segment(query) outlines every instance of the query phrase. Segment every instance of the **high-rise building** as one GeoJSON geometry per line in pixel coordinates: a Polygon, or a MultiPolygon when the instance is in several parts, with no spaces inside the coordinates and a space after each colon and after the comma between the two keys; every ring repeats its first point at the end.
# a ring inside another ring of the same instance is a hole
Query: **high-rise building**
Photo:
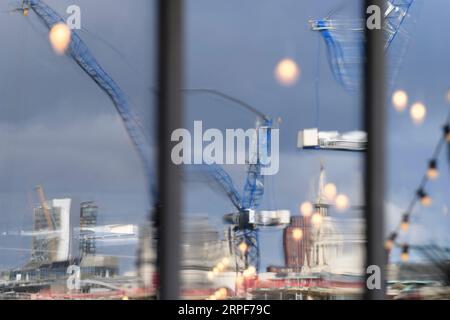
{"type": "Polygon", "coordinates": [[[77,205],[73,199],[65,198],[67,199],[54,199],[46,203],[51,222],[51,225],[49,225],[44,208],[40,205],[33,208],[34,220],[31,257],[30,261],[38,263],[47,263],[55,261],[63,261],[68,259],[73,256],[77,256],[77,251],[78,247],[76,239],[74,236],[74,230],[78,225],[79,222],[75,213],[77,205]]]}
{"type": "Polygon", "coordinates": [[[89,229],[97,226],[98,207],[94,202],[90,201],[88,202],[82,202],[80,206],[80,236],[79,247],[81,255],[84,256],[90,254],[92,255],[96,253],[96,246],[94,234],[94,230],[89,229]]]}
{"type": "Polygon", "coordinates": [[[283,240],[284,244],[285,262],[286,267],[298,271],[305,265],[310,267],[312,263],[311,256],[312,252],[311,235],[311,218],[302,216],[292,216],[289,226],[284,229],[283,240]],[[300,237],[296,236],[297,230],[300,230],[300,237]]]}
{"type": "Polygon", "coordinates": [[[155,283],[156,267],[156,247],[155,234],[154,229],[150,221],[146,221],[145,223],[139,226],[138,237],[137,268],[138,276],[144,288],[144,289],[152,291],[156,285],[155,283]]]}
{"type": "Polygon", "coordinates": [[[30,261],[38,263],[50,262],[54,260],[56,247],[58,246],[56,235],[52,233],[57,231],[52,231],[53,228],[58,229],[60,228],[60,224],[61,208],[48,206],[50,215],[51,216],[52,226],[49,226],[42,206],[33,207],[34,224],[33,229],[34,234],[32,240],[32,248],[30,261]]]}

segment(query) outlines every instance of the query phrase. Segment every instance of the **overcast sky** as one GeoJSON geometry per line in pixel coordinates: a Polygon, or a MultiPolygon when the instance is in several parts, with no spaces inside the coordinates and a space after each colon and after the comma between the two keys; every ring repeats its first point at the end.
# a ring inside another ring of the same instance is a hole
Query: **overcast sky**
{"type": "MultiPolygon", "coordinates": [[[[303,151],[296,148],[297,130],[319,126],[321,130],[349,131],[361,129],[362,108],[359,94],[349,94],[335,81],[328,65],[324,43],[317,33],[309,30],[308,19],[322,17],[345,1],[251,0],[186,0],[186,87],[218,89],[250,103],[272,118],[281,117],[280,132],[281,157],[279,174],[267,179],[265,194],[261,209],[287,209],[298,215],[298,205],[303,201],[312,199],[321,161],[325,164],[329,180],[336,184],[339,191],[349,195],[353,205],[362,204],[362,154],[321,151],[303,151]],[[294,59],[302,69],[298,84],[288,88],[280,85],[272,75],[276,63],[285,56],[294,59]],[[320,117],[316,120],[315,80],[319,63],[320,117]]],[[[143,223],[149,210],[142,167],[110,100],[87,75],[67,56],[59,57],[54,55],[47,40],[47,30],[33,12],[29,17],[3,13],[8,7],[6,0],[0,3],[0,147],[0,232],[31,229],[30,197],[36,184],[43,184],[48,198],[74,197],[99,203],[101,223],[143,223]]],[[[387,195],[388,229],[395,225],[418,185],[448,110],[445,97],[450,85],[450,45],[445,37],[450,31],[446,21],[450,3],[445,0],[426,0],[413,17],[417,22],[393,88],[407,89],[411,99],[423,101],[428,107],[426,122],[420,127],[413,125],[407,113],[398,114],[389,105],[387,195]]],[[[70,3],[80,5],[82,12],[82,36],[100,63],[125,91],[142,117],[149,131],[154,128],[154,99],[151,89],[155,87],[155,22],[153,2],[145,0],[46,0],[61,14],[70,3]]],[[[433,241],[448,244],[449,218],[442,213],[449,200],[449,172],[442,157],[440,179],[432,184],[429,190],[434,199],[433,206],[417,214],[409,240],[422,243],[433,241]]],[[[256,120],[253,115],[215,97],[193,95],[186,97],[185,127],[191,127],[194,120],[203,120],[205,128],[251,128],[256,120]]],[[[189,180],[184,182],[185,198],[184,213],[188,215],[207,214],[215,226],[222,229],[221,216],[234,208],[225,196],[214,192],[205,184],[189,180]]],[[[15,237],[0,237],[0,268],[21,266],[28,258],[27,254],[10,248],[29,248],[29,240],[15,237]]],[[[262,266],[283,264],[281,231],[262,231],[261,236],[262,266]]],[[[245,166],[228,167],[240,191],[245,177],[245,166]]],[[[113,248],[117,254],[133,254],[135,247],[113,248]]],[[[356,11],[358,1],[348,0],[347,11],[356,11]]],[[[132,268],[132,259],[124,267],[132,268]]]]}

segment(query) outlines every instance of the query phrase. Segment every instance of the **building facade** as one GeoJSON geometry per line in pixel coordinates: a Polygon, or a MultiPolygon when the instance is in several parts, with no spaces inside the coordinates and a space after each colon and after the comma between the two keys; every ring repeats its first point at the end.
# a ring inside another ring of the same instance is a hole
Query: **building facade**
{"type": "Polygon", "coordinates": [[[94,231],[89,228],[97,227],[98,207],[95,203],[90,201],[91,202],[82,202],[80,206],[80,233],[79,248],[81,256],[90,255],[94,255],[96,252],[96,244],[94,235],[94,231]]]}
{"type": "Polygon", "coordinates": [[[34,220],[33,229],[32,246],[30,262],[35,263],[49,263],[57,261],[63,261],[67,260],[72,256],[78,256],[78,250],[77,239],[74,235],[74,229],[78,227],[79,221],[75,212],[77,212],[77,205],[73,199],[68,198],[64,199],[53,199],[45,203],[46,208],[40,205],[33,208],[33,212],[34,220]],[[50,226],[45,212],[48,211],[51,224],[50,226]]]}
{"type": "Polygon", "coordinates": [[[289,225],[283,232],[283,242],[285,261],[285,266],[290,269],[299,270],[305,265],[310,267],[312,262],[311,257],[312,252],[311,223],[311,218],[302,216],[293,216],[289,225]],[[294,238],[294,231],[299,228],[302,232],[302,236],[299,240],[294,238]]]}

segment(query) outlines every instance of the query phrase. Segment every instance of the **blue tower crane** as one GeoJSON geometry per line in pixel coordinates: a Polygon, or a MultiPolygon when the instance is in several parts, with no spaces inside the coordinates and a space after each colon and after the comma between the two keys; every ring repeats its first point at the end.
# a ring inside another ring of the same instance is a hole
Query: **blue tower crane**
{"type": "MultiPolygon", "coordinates": [[[[148,137],[146,137],[140,124],[138,116],[132,110],[131,105],[123,91],[113,78],[106,72],[96,59],[79,35],[76,30],[71,30],[71,38],[67,53],[94,82],[108,95],[121,119],[124,126],[129,137],[141,158],[148,181],[149,188],[154,202],[157,194],[155,183],[151,178],[154,177],[151,158],[150,143],[148,137]]],[[[65,20],[55,11],[41,0],[22,0],[22,7],[17,10],[22,10],[25,16],[28,16],[30,10],[34,11],[39,18],[44,22],[48,29],[60,23],[65,23],[65,20]]]]}
{"type": "Polygon", "coordinates": [[[271,133],[273,121],[267,116],[249,104],[243,101],[213,89],[184,89],[185,92],[199,94],[212,94],[237,104],[255,114],[258,119],[258,123],[256,130],[265,134],[265,137],[259,137],[259,148],[265,148],[265,153],[260,150],[249,157],[253,157],[247,167],[246,178],[242,195],[236,188],[230,175],[220,166],[216,164],[206,165],[206,171],[221,188],[230,200],[237,212],[227,215],[225,221],[232,224],[232,234],[230,237],[235,254],[241,255],[245,263],[244,267],[247,268],[252,265],[259,272],[260,262],[259,233],[255,220],[255,210],[260,205],[264,192],[264,175],[262,175],[261,170],[266,162],[259,157],[262,155],[267,155],[271,145],[271,133]],[[245,250],[241,250],[243,242],[245,245],[245,250]]]}
{"type": "MultiPolygon", "coordinates": [[[[80,67],[110,98],[123,123],[126,130],[141,159],[149,182],[150,190],[155,201],[157,193],[154,182],[150,179],[155,176],[152,172],[150,144],[141,127],[137,116],[133,111],[129,102],[124,92],[111,76],[101,66],[79,35],[76,30],[72,30],[70,42],[67,53],[80,67]]],[[[261,173],[262,162],[258,154],[256,161],[248,165],[247,176],[242,197],[235,187],[231,178],[224,169],[216,165],[209,166],[208,170],[219,185],[223,187],[231,201],[238,211],[238,222],[233,229],[236,248],[242,243],[246,244],[245,256],[246,266],[254,266],[258,271],[260,254],[258,242],[258,231],[251,222],[252,214],[259,204],[264,193],[264,177],[261,173]]],[[[30,9],[44,22],[48,29],[59,23],[65,23],[64,19],[55,11],[41,0],[22,0],[22,7],[18,9],[23,11],[24,15],[28,17],[30,9]]],[[[267,134],[265,147],[270,147],[272,121],[253,107],[239,100],[223,94],[217,91],[204,89],[191,90],[191,92],[207,92],[221,96],[241,105],[261,117],[267,134]]]]}

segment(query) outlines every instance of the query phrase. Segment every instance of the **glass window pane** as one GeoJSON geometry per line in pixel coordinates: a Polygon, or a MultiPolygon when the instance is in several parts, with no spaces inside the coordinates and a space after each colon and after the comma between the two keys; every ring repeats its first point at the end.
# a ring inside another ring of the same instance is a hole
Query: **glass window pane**
{"type": "Polygon", "coordinates": [[[359,299],[363,289],[364,225],[363,173],[366,138],[362,121],[361,90],[363,34],[360,1],[349,1],[344,5],[338,1],[196,1],[187,1],[186,15],[186,56],[185,125],[192,139],[192,162],[202,163],[185,166],[184,236],[182,269],[183,297],[218,299],[232,298],[263,299],[359,299]],[[239,147],[233,133],[244,141],[246,129],[249,136],[245,147],[239,147]]]}
{"type": "Polygon", "coordinates": [[[2,42],[0,86],[2,90],[0,101],[0,137],[2,148],[0,159],[0,242],[1,298],[37,299],[70,297],[84,299],[113,299],[150,297],[154,295],[155,253],[151,243],[152,231],[149,223],[149,213],[154,201],[148,187],[155,183],[153,154],[155,106],[155,2],[143,0],[124,2],[119,0],[77,1],[26,1],[4,2],[0,5],[0,31],[2,42]]]}
{"type": "Polygon", "coordinates": [[[430,1],[402,1],[400,9],[390,15],[390,22],[399,24],[398,37],[388,50],[388,74],[389,78],[388,97],[387,158],[386,241],[389,251],[388,278],[389,282],[388,293],[390,297],[434,299],[449,297],[441,293],[441,285],[448,285],[448,277],[441,272],[448,260],[448,222],[449,188],[448,169],[449,161],[448,152],[450,137],[448,133],[450,117],[449,108],[449,87],[447,78],[449,45],[438,36],[449,31],[449,27],[444,17],[450,3],[440,0],[430,1]],[[433,31],[428,27],[433,24],[433,31]]]}

